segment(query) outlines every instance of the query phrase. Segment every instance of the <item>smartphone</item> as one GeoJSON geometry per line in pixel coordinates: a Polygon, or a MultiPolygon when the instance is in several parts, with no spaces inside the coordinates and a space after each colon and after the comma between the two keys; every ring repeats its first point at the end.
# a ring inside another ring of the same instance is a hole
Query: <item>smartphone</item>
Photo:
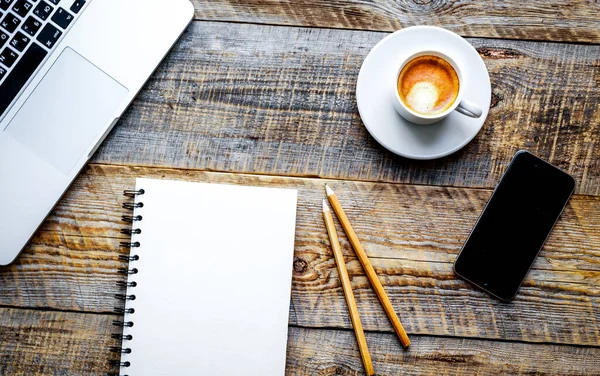
{"type": "Polygon", "coordinates": [[[535,259],[567,203],[575,188],[575,180],[568,174],[526,151],[518,151],[512,160],[497,186],[455,261],[454,270],[457,275],[501,300],[508,301],[513,299],[535,259]]]}

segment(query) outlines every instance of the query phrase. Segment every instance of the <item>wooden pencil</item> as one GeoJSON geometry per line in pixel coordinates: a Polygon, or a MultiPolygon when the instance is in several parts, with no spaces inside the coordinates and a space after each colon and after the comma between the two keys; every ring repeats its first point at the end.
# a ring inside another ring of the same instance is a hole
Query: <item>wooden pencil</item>
{"type": "Polygon", "coordinates": [[[329,186],[325,185],[327,197],[333,208],[343,228],[347,235],[350,242],[353,247],[362,266],[366,273],[368,278],[376,293],[401,343],[406,349],[410,344],[410,340],[401,323],[378,277],[358,239],[358,238],[349,221],[334,191],[329,186]]]}
{"type": "Polygon", "coordinates": [[[323,199],[323,216],[330,241],[342,286],[358,345],[360,353],[365,370],[367,376],[373,375],[374,371],[371,359],[355,299],[352,290],[350,281],[343,256],[330,209],[327,204],[325,199],[323,199]]]}

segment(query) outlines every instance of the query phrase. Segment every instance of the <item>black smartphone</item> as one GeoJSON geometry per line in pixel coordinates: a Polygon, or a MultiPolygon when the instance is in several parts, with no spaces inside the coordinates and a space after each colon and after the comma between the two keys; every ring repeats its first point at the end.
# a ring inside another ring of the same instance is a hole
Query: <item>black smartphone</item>
{"type": "Polygon", "coordinates": [[[508,301],[513,299],[530,268],[573,192],[575,187],[575,180],[568,174],[526,151],[518,151],[505,172],[455,261],[454,270],[457,275],[502,300],[508,301]]]}

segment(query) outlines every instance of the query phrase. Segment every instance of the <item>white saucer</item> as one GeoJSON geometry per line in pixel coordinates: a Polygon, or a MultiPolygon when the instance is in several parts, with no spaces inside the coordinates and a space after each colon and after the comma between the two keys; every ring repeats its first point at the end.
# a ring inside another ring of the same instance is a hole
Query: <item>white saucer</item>
{"type": "Polygon", "coordinates": [[[364,61],[358,76],[356,91],[358,109],[363,122],[370,134],[384,147],[394,153],[407,158],[427,160],[446,156],[459,150],[471,141],[480,130],[487,117],[491,101],[491,87],[489,75],[486,66],[474,47],[461,37],[454,33],[442,28],[427,26],[416,26],[397,31],[380,41],[370,52],[364,61]],[[395,76],[399,62],[410,54],[422,49],[435,49],[452,57],[463,70],[464,99],[475,102],[483,111],[482,117],[475,119],[461,114],[455,111],[443,120],[431,125],[417,125],[409,122],[398,114],[392,104],[395,76]]]}

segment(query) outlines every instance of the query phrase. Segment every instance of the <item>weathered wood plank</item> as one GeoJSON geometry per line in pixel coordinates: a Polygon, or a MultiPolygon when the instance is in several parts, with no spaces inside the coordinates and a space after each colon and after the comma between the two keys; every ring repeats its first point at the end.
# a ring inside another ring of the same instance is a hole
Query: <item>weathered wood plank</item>
{"type": "MultiPolygon", "coordinates": [[[[561,345],[531,344],[437,337],[414,336],[410,349],[406,351],[401,349],[394,335],[381,333],[367,333],[367,339],[377,375],[455,375],[459,374],[504,375],[510,374],[579,375],[597,374],[600,370],[600,349],[596,347],[587,348],[561,345]]],[[[120,330],[111,323],[116,317],[105,315],[0,308],[0,375],[103,375],[118,370],[109,364],[109,360],[117,360],[117,355],[108,351],[108,347],[118,345],[110,336],[120,330]]],[[[300,376],[359,375],[364,375],[353,332],[347,330],[313,329],[290,327],[288,333],[288,345],[286,375],[300,376]]],[[[137,348],[132,341],[133,352],[137,348]]]]}
{"type": "MultiPolygon", "coordinates": [[[[404,351],[393,334],[367,333],[367,340],[372,357],[376,375],[430,375],[435,376],[456,375],[600,375],[600,349],[564,346],[483,341],[479,340],[414,336],[410,349],[404,351]]],[[[354,336],[351,331],[321,330],[291,327],[289,333],[286,375],[294,376],[305,375],[325,376],[334,375],[364,375],[354,336]]]]}
{"type": "MultiPolygon", "coordinates": [[[[120,233],[120,216],[128,212],[119,205],[123,201],[122,190],[133,187],[136,176],[220,183],[295,188],[299,193],[292,301],[290,324],[310,327],[328,327],[351,328],[346,306],[320,213],[320,203],[324,196],[323,185],[326,181],[336,190],[403,324],[409,333],[557,343],[600,345],[600,197],[574,196],[531,271],[515,301],[509,304],[498,302],[459,279],[452,273],[452,262],[490,195],[491,190],[289,178],[216,173],[200,171],[118,166],[90,165],[77,180],[35,237],[32,244],[14,265],[0,270],[0,305],[98,312],[110,312],[115,303],[113,294],[121,292],[114,283],[122,278],[116,270],[125,265],[118,261],[119,241],[125,238],[120,233]]],[[[338,228],[363,323],[367,330],[391,331],[391,327],[342,231],[338,228]]]]}
{"type": "Polygon", "coordinates": [[[596,43],[600,40],[600,7],[598,3],[584,0],[570,1],[567,6],[562,2],[554,0],[525,2],[516,0],[479,2],[442,0],[428,1],[402,0],[373,0],[369,1],[353,0],[298,0],[193,0],[197,9],[195,18],[201,20],[246,22],[295,26],[304,26],[381,31],[392,31],[405,27],[417,25],[432,25],[444,27],[464,36],[555,41],[585,42],[596,43]]]}
{"type": "Polygon", "coordinates": [[[201,22],[194,22],[182,41],[153,77],[94,158],[99,163],[164,166],[251,173],[473,187],[493,188],[516,150],[527,149],[573,174],[578,182],[577,193],[600,195],[600,46],[477,39],[470,40],[483,57],[491,74],[493,98],[490,114],[480,134],[460,152],[437,161],[413,161],[397,157],[386,151],[369,136],[357,113],[354,90],[358,71],[367,53],[386,33],[201,22]]]}
{"type": "Polygon", "coordinates": [[[109,360],[118,360],[118,355],[109,351],[109,346],[118,346],[117,340],[111,338],[111,334],[120,333],[120,329],[112,324],[112,320],[117,320],[119,316],[63,312],[47,312],[35,310],[0,308],[0,375],[100,375],[105,376],[107,372],[114,372],[118,369],[108,364],[109,360]]]}

